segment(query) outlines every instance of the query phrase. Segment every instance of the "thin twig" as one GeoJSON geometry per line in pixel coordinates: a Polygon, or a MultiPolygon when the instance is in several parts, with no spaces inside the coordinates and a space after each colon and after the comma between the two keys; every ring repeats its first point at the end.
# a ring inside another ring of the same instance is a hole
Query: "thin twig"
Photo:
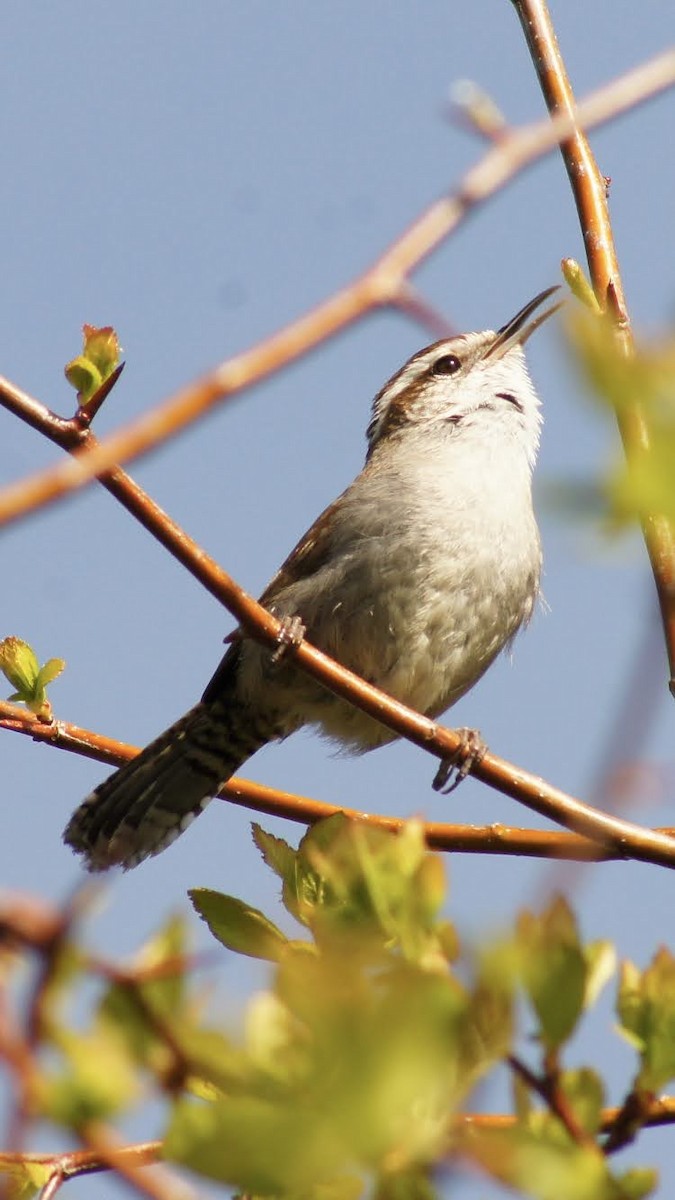
{"type": "MultiPolygon", "coordinates": [[[[605,182],[583,129],[591,126],[575,119],[575,99],[545,0],[512,0],[520,20],[552,119],[568,118],[573,122],[569,137],[560,140],[560,146],[578,211],[592,282],[601,309],[607,308],[614,318],[617,352],[625,356],[633,355],[634,349],[608,207],[605,182]]],[[[675,696],[675,525],[664,514],[649,514],[641,518],[643,533],[658,594],[670,671],[670,689],[675,696]]],[[[626,456],[631,460],[649,455],[651,448],[650,428],[640,397],[635,396],[630,403],[615,409],[626,456]]]]}
{"type": "MultiPolygon", "coordinates": [[[[541,153],[544,145],[554,144],[574,127],[566,116],[544,126],[530,127],[506,139],[512,151],[504,157],[503,147],[496,148],[466,176],[462,191],[453,198],[439,202],[404,235],[365,278],[378,285],[369,303],[393,297],[408,271],[425,256],[457,219],[493,189],[501,171],[502,180],[541,153]],[[386,262],[388,285],[383,284],[382,264],[386,262]]],[[[675,841],[595,811],[488,752],[472,771],[480,779],[562,825],[593,840],[623,857],[632,857],[669,866],[675,865],[675,841]]],[[[211,593],[231,610],[248,634],[267,644],[277,644],[280,624],[229,577],[119,469],[108,470],[104,483],[137,518],[211,593]]],[[[293,650],[299,665],[338,695],[350,701],[394,731],[441,758],[453,758],[463,745],[458,734],[439,726],[386,696],[305,642],[293,650]]],[[[665,86],[675,79],[675,54],[662,57],[601,92],[579,109],[579,119],[600,120],[649,91],[665,86]]],[[[49,435],[62,442],[73,438],[73,422],[63,422],[42,405],[8,385],[3,392],[7,406],[36,427],[49,425],[49,435]]],[[[258,349],[256,363],[248,356],[248,373],[241,367],[247,356],[237,358],[210,378],[209,390],[213,393],[224,370],[240,386],[277,366],[281,340],[289,351],[290,330],[258,349]]],[[[82,443],[92,438],[90,432],[76,431],[82,443]]],[[[296,339],[303,322],[292,328],[296,339]]],[[[311,323],[316,313],[305,319],[304,327],[311,323]]]]}
{"type": "MultiPolygon", "coordinates": [[[[581,862],[622,860],[631,856],[627,849],[600,845],[596,840],[580,835],[538,830],[512,828],[499,823],[483,826],[438,822],[424,822],[425,839],[430,848],[456,852],[568,859],[581,862]]],[[[251,810],[309,825],[339,812],[377,828],[397,832],[407,823],[401,818],[378,815],[286,792],[235,776],[218,793],[220,798],[251,810]]],[[[138,748],[100,735],[86,729],[60,721],[47,725],[27,711],[6,702],[0,702],[0,728],[26,735],[50,745],[113,765],[120,765],[139,753],[138,748]]],[[[666,827],[647,831],[663,839],[675,839],[675,828],[666,827]]],[[[0,933],[2,929],[2,913],[0,909],[0,933]]],[[[573,804],[578,803],[570,797],[565,797],[573,804]]]]}
{"type": "MultiPolygon", "coordinates": [[[[484,782],[560,825],[591,839],[623,858],[634,858],[670,867],[675,867],[675,840],[590,808],[548,784],[540,778],[486,751],[482,759],[471,766],[471,772],[484,782]]],[[[279,621],[252,598],[121,470],[108,473],[103,482],[136,517],[202,584],[209,592],[232,612],[246,632],[262,643],[277,647],[282,626],[279,621]]],[[[462,737],[456,732],[436,724],[391,698],[305,641],[291,649],[299,665],[331,691],[352,703],[395,732],[442,759],[453,759],[463,746],[462,737]]],[[[22,394],[20,407],[25,408],[28,400],[31,419],[37,426],[41,417],[39,403],[22,394]]]]}
{"type": "MultiPolygon", "coordinates": [[[[503,1113],[465,1113],[453,1119],[452,1127],[454,1131],[489,1129],[509,1129],[517,1126],[519,1118],[515,1115],[503,1113]]],[[[653,1100],[650,1106],[644,1122],[645,1127],[655,1127],[675,1124],[675,1096],[662,1096],[653,1100]]],[[[608,1107],[601,1110],[600,1123],[600,1133],[610,1133],[623,1112],[623,1108],[615,1107],[608,1107]]]]}
{"type": "MultiPolygon", "coordinates": [[[[68,1180],[86,1175],[110,1171],[112,1167],[109,1155],[102,1154],[100,1150],[85,1149],[48,1155],[0,1152],[0,1173],[21,1167],[42,1167],[52,1170],[49,1179],[40,1193],[40,1200],[51,1200],[68,1180]]],[[[134,1189],[159,1200],[186,1200],[196,1194],[164,1172],[161,1177],[155,1172],[154,1186],[147,1187],[148,1175],[143,1176],[143,1187],[138,1186],[140,1168],[157,1165],[162,1159],[162,1142],[153,1141],[115,1148],[115,1169],[124,1174],[134,1189]]]]}
{"type": "Polygon", "coordinates": [[[599,1154],[600,1150],[596,1142],[581,1126],[560,1085],[558,1070],[551,1070],[541,1077],[532,1071],[518,1056],[511,1054],[506,1060],[514,1073],[518,1075],[528,1088],[540,1097],[551,1112],[561,1123],[572,1140],[579,1145],[591,1148],[599,1154]]]}
{"type": "Polygon", "coordinates": [[[169,1023],[149,999],[143,987],[144,980],[133,971],[105,964],[93,962],[89,964],[103,973],[108,981],[123,990],[145,1025],[169,1053],[171,1061],[169,1066],[161,1072],[160,1084],[169,1094],[177,1094],[183,1089],[189,1076],[203,1073],[205,1069],[189,1059],[169,1023]]]}
{"type": "Polygon", "coordinates": [[[195,1192],[165,1168],[155,1165],[161,1157],[161,1143],[149,1143],[145,1146],[159,1146],[156,1155],[150,1158],[151,1151],[146,1155],[136,1147],[130,1148],[136,1153],[129,1153],[129,1148],[124,1146],[112,1131],[99,1122],[90,1122],[78,1132],[88,1151],[100,1161],[102,1169],[113,1169],[140,1194],[151,1200],[194,1200],[195,1192]],[[148,1172],[143,1167],[153,1162],[153,1170],[148,1172]]]}
{"type": "MultiPolygon", "coordinates": [[[[7,1001],[4,984],[0,989],[0,1060],[4,1060],[11,1073],[13,1089],[13,1102],[8,1112],[7,1121],[8,1130],[7,1135],[8,1145],[18,1152],[22,1150],[26,1135],[26,1130],[38,1082],[38,1069],[31,1047],[17,1023],[7,1001]]],[[[5,1189],[0,1180],[0,1196],[4,1197],[5,1189]]]]}
{"type": "MultiPolygon", "coordinates": [[[[593,129],[675,84],[675,50],[657,56],[592,94],[578,105],[573,116],[566,113],[513,131],[495,146],[466,174],[455,192],[435,202],[396,240],[363,276],[297,321],[270,338],[231,359],[73,461],[62,463],[5,489],[0,495],[0,524],[15,520],[90,482],[93,478],[158,446],[223,400],[258,382],[377,307],[395,304],[410,273],[449,235],[470,212],[580,128],[593,129]]],[[[0,402],[12,410],[12,396],[19,390],[0,378],[0,402]]]]}
{"type": "MultiPolygon", "coordinates": [[[[651,602],[644,620],[642,634],[635,646],[628,672],[618,692],[615,714],[601,743],[591,773],[589,801],[593,806],[618,815],[635,802],[634,776],[655,717],[661,694],[657,666],[662,650],[662,639],[658,623],[654,618],[654,606],[651,602]]],[[[548,866],[537,884],[533,906],[538,907],[537,895],[543,904],[543,897],[559,892],[578,898],[580,885],[578,865],[569,860],[548,866]]]]}
{"type": "Polygon", "coordinates": [[[39,1200],[53,1200],[54,1197],[66,1181],[67,1177],[59,1170],[56,1170],[39,1194],[39,1200]]]}

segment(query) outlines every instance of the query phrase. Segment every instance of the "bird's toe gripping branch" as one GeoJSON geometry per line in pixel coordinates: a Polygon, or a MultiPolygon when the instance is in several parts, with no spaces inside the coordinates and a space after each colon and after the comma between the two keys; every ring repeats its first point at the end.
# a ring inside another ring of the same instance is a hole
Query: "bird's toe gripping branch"
{"type": "Polygon", "coordinates": [[[455,731],[461,739],[459,747],[453,754],[442,759],[432,783],[433,790],[446,795],[454,791],[462,781],[482,760],[487,752],[487,746],[478,730],[467,728],[460,728],[455,731]]]}

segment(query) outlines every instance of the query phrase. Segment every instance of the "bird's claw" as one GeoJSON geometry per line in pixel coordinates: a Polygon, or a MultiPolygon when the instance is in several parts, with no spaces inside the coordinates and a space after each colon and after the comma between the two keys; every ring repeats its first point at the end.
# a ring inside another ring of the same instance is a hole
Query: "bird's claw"
{"type": "Polygon", "coordinates": [[[273,666],[279,665],[287,654],[290,649],[294,649],[302,643],[306,630],[299,615],[279,617],[280,629],[277,638],[277,646],[271,656],[271,662],[273,666]]]}
{"type": "Polygon", "coordinates": [[[478,730],[467,728],[460,728],[455,730],[461,739],[458,749],[452,754],[441,760],[432,784],[433,790],[446,795],[454,791],[462,781],[483,759],[487,751],[487,747],[478,730]]]}

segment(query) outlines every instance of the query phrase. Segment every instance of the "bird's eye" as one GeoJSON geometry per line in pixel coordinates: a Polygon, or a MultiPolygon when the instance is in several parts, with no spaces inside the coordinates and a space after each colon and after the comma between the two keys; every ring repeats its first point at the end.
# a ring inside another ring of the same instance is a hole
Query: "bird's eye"
{"type": "Polygon", "coordinates": [[[460,370],[462,365],[460,360],[454,355],[448,354],[440,357],[434,362],[431,369],[431,373],[435,376],[447,376],[455,374],[460,370]]]}

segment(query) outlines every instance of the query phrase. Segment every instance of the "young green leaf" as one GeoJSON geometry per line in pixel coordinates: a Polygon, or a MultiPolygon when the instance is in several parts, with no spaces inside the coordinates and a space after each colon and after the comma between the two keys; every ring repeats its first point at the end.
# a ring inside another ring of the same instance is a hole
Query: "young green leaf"
{"type": "Polygon", "coordinates": [[[561,268],[563,276],[574,296],[587,308],[598,315],[601,310],[589,281],[579,263],[571,258],[564,258],[561,262],[561,268]]]}
{"type": "Polygon", "coordinates": [[[64,660],[55,658],[48,660],[40,669],[37,657],[31,646],[23,640],[16,637],[6,637],[0,644],[0,669],[16,691],[9,697],[10,701],[25,703],[28,709],[47,722],[51,719],[51,705],[46,695],[46,686],[61,674],[66,665],[64,660]]]}
{"type": "Polygon", "coordinates": [[[652,1168],[634,1167],[616,1176],[616,1181],[618,1188],[616,1200],[642,1200],[653,1193],[659,1181],[658,1172],[652,1168]]]}
{"type": "Polygon", "coordinates": [[[517,938],[521,956],[521,967],[523,983],[540,1023],[539,1034],[547,1050],[555,1051],[570,1037],[583,1011],[588,971],[587,965],[572,911],[563,898],[557,897],[540,917],[524,912],[518,919],[517,938]]]}
{"type": "Polygon", "coordinates": [[[117,1032],[102,1023],[84,1035],[61,1028],[53,1039],[62,1056],[62,1067],[48,1070],[43,1078],[40,1089],[40,1111],[52,1120],[75,1129],[82,1127],[91,1121],[106,1120],[127,1108],[138,1096],[139,1084],[123,1040],[117,1032]]]}
{"type": "Polygon", "coordinates": [[[491,1129],[476,1130],[467,1144],[467,1155],[492,1176],[519,1194],[538,1200],[638,1200],[648,1195],[654,1176],[639,1170],[631,1181],[630,1172],[620,1176],[614,1176],[598,1148],[577,1145],[568,1138],[561,1139],[558,1125],[545,1120],[536,1127],[523,1128],[520,1124],[505,1130],[491,1129]],[[629,1190],[622,1190],[627,1180],[629,1190]]]}
{"type": "Polygon", "coordinates": [[[86,323],[83,327],[83,353],[69,362],[64,369],[67,380],[77,390],[80,407],[86,406],[103,384],[113,373],[120,359],[121,351],[117,334],[111,326],[97,328],[86,323]]]}
{"type": "Polygon", "coordinates": [[[297,852],[283,839],[275,836],[266,831],[257,823],[253,822],[251,828],[254,843],[260,852],[266,865],[284,882],[291,882],[294,876],[297,856],[297,852]]]}
{"type": "Polygon", "coordinates": [[[235,898],[210,889],[198,888],[189,890],[189,895],[195,909],[206,923],[214,937],[230,950],[256,958],[277,961],[288,943],[286,936],[260,911],[235,898]]]}
{"type": "Polygon", "coordinates": [[[317,1184],[327,1184],[341,1172],[343,1153],[337,1138],[324,1123],[319,1122],[311,1105],[288,1106],[281,1095],[277,1101],[253,1097],[227,1097],[216,1104],[198,1105],[191,1102],[181,1102],[176,1106],[164,1143],[165,1157],[188,1167],[203,1176],[232,1185],[247,1194],[292,1197],[312,1194],[317,1184]]]}
{"type": "Polygon", "coordinates": [[[595,1135],[599,1132],[601,1124],[601,1111],[604,1100],[604,1089],[602,1080],[595,1072],[587,1068],[573,1069],[561,1073],[559,1081],[562,1090],[582,1128],[591,1135],[595,1135]]]}
{"type": "Polygon", "coordinates": [[[0,1153],[0,1184],[4,1200],[29,1200],[43,1189],[54,1172],[54,1162],[39,1162],[27,1157],[23,1160],[0,1153]]]}
{"type": "Polygon", "coordinates": [[[635,1086],[650,1092],[658,1092],[675,1077],[675,957],[665,948],[660,948],[645,971],[641,972],[631,963],[625,963],[622,968],[617,999],[617,1009],[622,1034],[635,1046],[640,1056],[640,1067],[635,1086]]]}

